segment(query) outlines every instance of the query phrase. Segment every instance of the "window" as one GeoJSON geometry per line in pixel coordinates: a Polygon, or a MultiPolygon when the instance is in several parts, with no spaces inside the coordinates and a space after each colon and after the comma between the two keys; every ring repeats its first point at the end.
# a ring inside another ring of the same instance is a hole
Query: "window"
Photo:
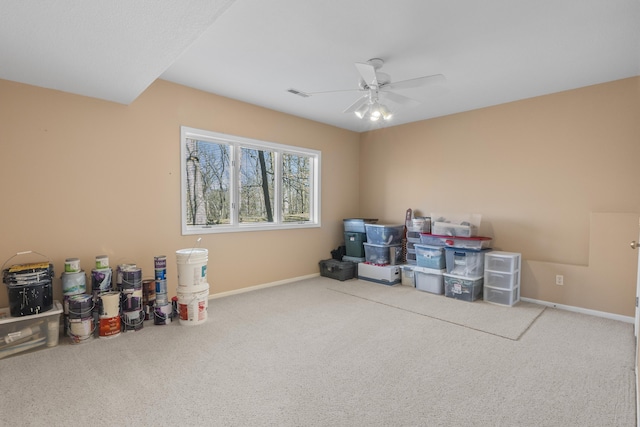
{"type": "Polygon", "coordinates": [[[181,171],[182,235],[193,234],[274,229],[316,227],[320,226],[320,163],[321,155],[319,151],[200,130],[182,126],[181,131],[181,171]]]}

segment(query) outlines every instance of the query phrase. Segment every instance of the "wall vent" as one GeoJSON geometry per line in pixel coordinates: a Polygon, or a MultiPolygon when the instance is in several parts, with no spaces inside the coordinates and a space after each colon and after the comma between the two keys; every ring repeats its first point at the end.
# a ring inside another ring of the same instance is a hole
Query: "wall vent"
{"type": "Polygon", "coordinates": [[[310,97],[310,95],[301,91],[294,89],[288,89],[287,91],[295,95],[297,95],[306,98],[306,97],[310,97]]]}

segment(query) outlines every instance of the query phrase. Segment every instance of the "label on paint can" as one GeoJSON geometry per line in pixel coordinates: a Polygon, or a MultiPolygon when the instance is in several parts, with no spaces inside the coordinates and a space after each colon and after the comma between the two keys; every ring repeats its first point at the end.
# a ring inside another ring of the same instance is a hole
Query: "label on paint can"
{"type": "Polygon", "coordinates": [[[157,269],[165,269],[166,267],[166,256],[155,256],[154,259],[154,268],[157,269]]]}
{"type": "Polygon", "coordinates": [[[80,271],[80,260],[77,258],[67,258],[65,261],[65,272],[70,273],[75,273],[80,271]]]}
{"type": "Polygon", "coordinates": [[[119,316],[113,317],[109,317],[111,318],[101,316],[99,320],[99,337],[107,337],[114,336],[120,334],[121,330],[121,320],[119,316]]]}
{"type": "Polygon", "coordinates": [[[109,259],[107,255],[98,255],[100,256],[96,256],[95,263],[95,268],[98,269],[104,269],[109,268],[109,259]]]}
{"type": "Polygon", "coordinates": [[[161,269],[156,268],[155,271],[155,280],[166,280],[166,269],[163,268],[161,269]]]}

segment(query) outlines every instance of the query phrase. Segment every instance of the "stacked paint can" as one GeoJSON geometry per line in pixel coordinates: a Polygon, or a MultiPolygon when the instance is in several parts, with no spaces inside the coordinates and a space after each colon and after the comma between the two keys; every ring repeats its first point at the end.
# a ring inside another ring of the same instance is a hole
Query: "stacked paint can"
{"type": "Polygon", "coordinates": [[[154,325],[163,325],[170,324],[172,319],[172,306],[169,301],[167,291],[166,268],[166,256],[154,256],[155,278],[155,294],[154,317],[154,325]]]}
{"type": "Polygon", "coordinates": [[[65,334],[69,336],[70,329],[69,326],[69,305],[68,301],[70,297],[75,295],[86,294],[86,276],[85,271],[80,269],[80,260],[77,258],[67,258],[65,261],[65,266],[64,271],[61,276],[62,289],[63,293],[64,323],[65,327],[64,328],[65,334]]]}
{"type": "Polygon", "coordinates": [[[48,260],[41,262],[21,264],[17,264],[5,269],[4,266],[16,256],[34,253],[46,258],[44,255],[31,251],[27,251],[18,253],[7,260],[1,267],[2,271],[3,281],[7,287],[9,300],[9,308],[11,316],[16,317],[27,316],[44,312],[50,310],[53,306],[53,301],[52,282],[54,275],[53,266],[48,260]]]}
{"type": "Polygon", "coordinates": [[[137,331],[143,328],[144,319],[142,282],[142,270],[133,264],[123,264],[118,266],[118,273],[120,297],[121,321],[123,331],[137,331]]]}
{"type": "Polygon", "coordinates": [[[209,285],[207,281],[207,272],[208,250],[199,248],[189,248],[176,251],[176,256],[178,271],[178,286],[177,290],[179,321],[183,325],[195,325],[203,323],[207,320],[207,316],[209,289],[209,285]]]}
{"type": "Polygon", "coordinates": [[[92,340],[95,328],[95,324],[93,315],[94,305],[93,297],[85,293],[68,296],[65,300],[65,310],[68,314],[67,329],[67,334],[70,338],[73,344],[80,344],[92,340]]]}
{"type": "MultiPolygon", "coordinates": [[[[108,311],[104,312],[104,305],[102,300],[102,296],[109,294],[113,291],[113,271],[109,265],[109,259],[107,255],[99,255],[95,257],[95,266],[92,270],[91,275],[91,283],[94,306],[94,321],[97,326],[96,331],[96,335],[101,338],[117,336],[116,330],[119,334],[120,328],[120,324],[119,319],[113,319],[112,296],[108,297],[107,305],[108,311]]],[[[119,313],[115,315],[118,317],[119,313]]]]}
{"type": "Polygon", "coordinates": [[[145,320],[152,320],[154,317],[154,308],[156,297],[156,283],[154,279],[143,279],[143,306],[145,314],[145,320]]]}

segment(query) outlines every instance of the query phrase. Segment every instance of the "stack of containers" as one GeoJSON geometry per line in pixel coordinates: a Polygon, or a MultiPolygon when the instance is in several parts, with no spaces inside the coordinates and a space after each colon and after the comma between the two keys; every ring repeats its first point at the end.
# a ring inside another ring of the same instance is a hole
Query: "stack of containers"
{"type": "Polygon", "coordinates": [[[492,239],[487,237],[480,237],[476,235],[480,226],[481,216],[476,214],[450,215],[432,214],[432,234],[421,235],[422,243],[428,245],[445,246],[445,261],[446,273],[443,273],[444,281],[444,292],[445,296],[466,301],[474,301],[482,296],[484,276],[484,257],[486,252],[490,251],[492,239]]]}
{"type": "Polygon", "coordinates": [[[423,291],[440,295],[444,294],[444,276],[446,263],[445,254],[445,249],[444,245],[429,245],[420,243],[415,245],[417,266],[415,267],[414,272],[417,289],[423,291]]]}
{"type": "Polygon", "coordinates": [[[62,306],[59,301],[53,301],[52,282],[54,276],[53,265],[49,261],[48,257],[33,251],[18,252],[2,264],[2,280],[7,288],[9,300],[9,307],[0,308],[0,359],[22,352],[44,346],[51,347],[58,345],[59,333],[60,315],[63,311],[62,306]],[[14,257],[32,253],[45,258],[45,261],[10,265],[7,269],[4,268],[14,257]]]}
{"type": "Polygon", "coordinates": [[[181,325],[195,325],[203,323],[207,320],[207,316],[209,289],[209,285],[207,281],[207,272],[208,250],[199,248],[188,248],[176,251],[176,257],[178,272],[178,284],[177,291],[179,320],[181,325]]]}
{"type": "Polygon", "coordinates": [[[429,217],[417,217],[405,220],[406,232],[406,264],[402,268],[402,282],[403,284],[416,287],[415,272],[417,264],[416,255],[416,250],[415,245],[420,243],[420,233],[429,233],[431,221],[429,217]]]}
{"type": "Polygon", "coordinates": [[[121,328],[119,306],[119,294],[117,307],[115,306],[113,291],[113,271],[109,265],[109,259],[107,255],[99,255],[95,257],[95,266],[91,272],[91,283],[94,306],[94,319],[98,336],[104,338],[118,335],[121,328]],[[111,294],[107,298],[106,304],[103,304],[102,296],[107,294],[111,294]]]}
{"type": "Polygon", "coordinates": [[[484,301],[496,304],[508,306],[512,306],[520,300],[520,282],[521,260],[521,254],[517,253],[497,251],[493,251],[485,256],[484,278],[484,301]]]}
{"type": "Polygon", "coordinates": [[[66,335],[68,335],[69,329],[69,307],[68,300],[72,295],[86,294],[86,276],[85,271],[80,269],[80,260],[77,258],[67,258],[65,261],[65,267],[61,277],[63,296],[64,329],[66,335]]]}
{"type": "Polygon", "coordinates": [[[68,314],[67,327],[67,334],[73,344],[79,344],[87,342],[93,339],[95,328],[94,314],[93,316],[94,306],[93,297],[85,293],[68,296],[65,302],[65,310],[68,314]]]}
{"type": "Polygon", "coordinates": [[[381,266],[402,264],[402,243],[405,225],[395,225],[366,223],[365,226],[367,240],[364,244],[365,258],[365,263],[381,266]]]}
{"type": "Polygon", "coordinates": [[[142,302],[143,298],[142,291],[142,273],[141,268],[131,264],[127,265],[123,264],[118,266],[119,289],[120,293],[121,321],[123,331],[137,331],[143,328],[144,316],[144,311],[142,307],[142,302]]]}
{"type": "Polygon", "coordinates": [[[167,292],[166,267],[166,256],[163,255],[154,257],[155,279],[155,294],[154,317],[154,325],[166,325],[171,323],[172,317],[172,306],[169,300],[167,292]]]}
{"type": "Polygon", "coordinates": [[[364,243],[367,242],[367,238],[365,226],[367,223],[372,224],[377,223],[377,219],[354,218],[343,219],[344,231],[344,236],[346,255],[342,257],[342,261],[350,261],[356,263],[364,262],[365,260],[364,243]]]}
{"type": "Polygon", "coordinates": [[[154,309],[156,297],[156,284],[155,279],[147,279],[143,281],[143,306],[145,313],[145,320],[150,320],[154,319],[154,309]]]}

